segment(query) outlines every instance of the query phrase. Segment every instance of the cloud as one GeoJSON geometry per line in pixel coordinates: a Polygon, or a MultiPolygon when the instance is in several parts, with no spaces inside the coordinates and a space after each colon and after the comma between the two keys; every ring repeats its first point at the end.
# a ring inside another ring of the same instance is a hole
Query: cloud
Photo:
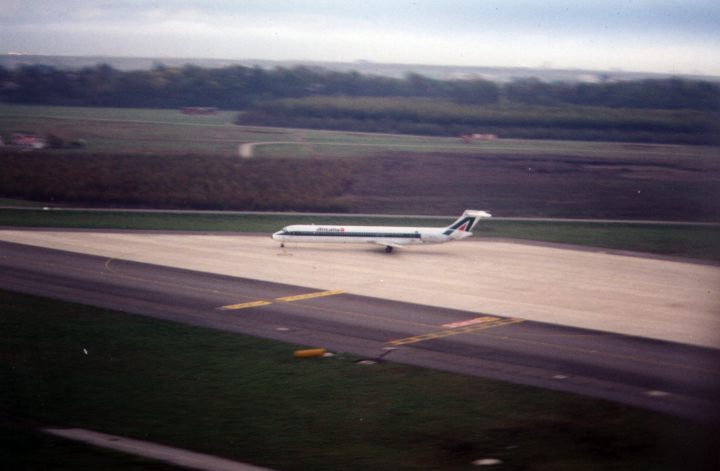
{"type": "Polygon", "coordinates": [[[414,0],[342,0],[207,0],[105,1],[65,0],[61,2],[37,0],[6,0],[0,13],[0,42],[9,49],[40,53],[97,54],[247,58],[339,60],[368,59],[378,61],[480,65],[514,65],[535,66],[548,61],[562,67],[622,68],[666,71],[677,67],[720,72],[711,57],[720,53],[720,3],[703,0],[610,0],[591,2],[560,0],[533,1],[529,0],[414,0]]]}

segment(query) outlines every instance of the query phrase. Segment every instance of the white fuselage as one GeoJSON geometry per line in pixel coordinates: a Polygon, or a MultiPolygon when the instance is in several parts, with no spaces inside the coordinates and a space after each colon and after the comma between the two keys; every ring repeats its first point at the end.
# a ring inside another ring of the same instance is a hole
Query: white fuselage
{"type": "Polygon", "coordinates": [[[444,234],[445,228],[411,227],[374,226],[343,226],[315,225],[291,225],[273,234],[272,239],[284,242],[322,242],[345,243],[374,243],[379,245],[396,246],[429,243],[441,243],[468,237],[472,234],[467,232],[459,234],[448,235],[444,234]]]}

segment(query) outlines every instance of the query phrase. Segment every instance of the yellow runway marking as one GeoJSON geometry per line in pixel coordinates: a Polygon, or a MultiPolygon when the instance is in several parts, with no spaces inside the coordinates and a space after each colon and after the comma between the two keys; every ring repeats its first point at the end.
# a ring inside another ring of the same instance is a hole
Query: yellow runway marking
{"type": "Polygon", "coordinates": [[[272,301],[268,300],[261,300],[236,304],[222,306],[217,309],[224,310],[235,310],[263,306],[273,304],[273,302],[289,302],[330,296],[342,294],[346,291],[340,290],[334,290],[332,291],[326,291],[310,293],[299,295],[276,298],[272,301]]]}
{"type": "Polygon", "coordinates": [[[236,310],[254,307],[262,306],[272,304],[271,301],[260,300],[258,301],[250,302],[228,305],[222,306],[217,309],[224,310],[236,310]]]}
{"type": "Polygon", "coordinates": [[[342,290],[333,290],[331,291],[325,291],[305,294],[301,295],[291,296],[276,298],[275,301],[286,302],[290,302],[308,299],[338,295],[346,292],[342,290]]]}
{"type": "Polygon", "coordinates": [[[398,346],[411,344],[429,340],[451,336],[466,333],[470,333],[491,328],[523,322],[523,319],[507,318],[500,318],[486,317],[488,318],[480,323],[463,327],[444,330],[434,332],[395,340],[386,343],[389,346],[398,346]]]}

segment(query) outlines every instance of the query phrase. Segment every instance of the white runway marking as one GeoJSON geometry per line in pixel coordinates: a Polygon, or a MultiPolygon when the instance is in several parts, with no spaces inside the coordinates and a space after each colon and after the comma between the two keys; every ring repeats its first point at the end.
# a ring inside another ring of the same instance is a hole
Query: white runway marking
{"type": "Polygon", "coordinates": [[[218,457],[143,441],[81,429],[55,429],[51,428],[44,430],[50,434],[104,448],[111,449],[168,463],[189,468],[207,471],[262,471],[267,469],[218,457]]]}

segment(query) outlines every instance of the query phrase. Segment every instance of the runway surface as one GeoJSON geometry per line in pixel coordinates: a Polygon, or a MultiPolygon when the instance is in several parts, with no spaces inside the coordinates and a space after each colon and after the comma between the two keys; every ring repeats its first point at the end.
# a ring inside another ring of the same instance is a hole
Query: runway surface
{"type": "Polygon", "coordinates": [[[0,240],[187,269],[288,284],[318,290],[343,290],[354,294],[444,308],[450,308],[671,341],[720,348],[720,267],[609,253],[596,250],[571,250],[546,245],[513,243],[502,241],[471,240],[439,245],[422,245],[399,250],[389,256],[379,247],[372,245],[291,245],[284,251],[267,235],[188,234],[123,231],[84,231],[0,230],[0,240]]]}
{"type": "MultiPolygon", "coordinates": [[[[384,355],[389,360],[594,396],[700,420],[716,418],[720,397],[719,350],[706,347],[532,321],[519,316],[500,315],[491,311],[469,310],[396,301],[353,294],[331,282],[320,289],[235,276],[135,262],[108,256],[95,256],[17,244],[0,242],[0,286],[19,291],[86,303],[169,320],[296,343],[300,345],[354,353],[371,359],[384,355]]],[[[364,254],[382,261],[385,254],[367,253],[364,254]]]]}

